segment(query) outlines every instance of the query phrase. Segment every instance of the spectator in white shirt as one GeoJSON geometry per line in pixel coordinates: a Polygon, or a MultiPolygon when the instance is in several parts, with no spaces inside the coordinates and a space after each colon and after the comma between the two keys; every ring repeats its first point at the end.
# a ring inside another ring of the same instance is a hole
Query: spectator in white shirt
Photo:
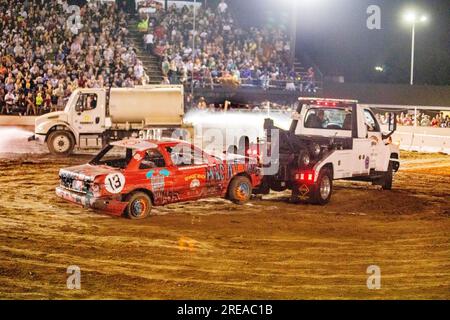
{"type": "MultiPolygon", "coordinates": [[[[16,98],[12,91],[9,91],[5,96],[5,103],[6,114],[12,113],[11,112],[12,110],[16,101],[16,98]]],[[[2,109],[1,112],[2,114],[5,110],[2,109]]]]}
{"type": "Polygon", "coordinates": [[[152,33],[147,33],[144,37],[144,41],[146,46],[146,50],[151,54],[153,54],[154,36],[152,33]]]}
{"type": "Polygon", "coordinates": [[[220,14],[225,14],[228,8],[228,6],[225,2],[225,0],[221,0],[221,1],[218,6],[218,10],[220,14]]]}
{"type": "Polygon", "coordinates": [[[141,80],[144,74],[144,69],[142,63],[139,61],[134,67],[134,75],[137,80],[141,80]]]}

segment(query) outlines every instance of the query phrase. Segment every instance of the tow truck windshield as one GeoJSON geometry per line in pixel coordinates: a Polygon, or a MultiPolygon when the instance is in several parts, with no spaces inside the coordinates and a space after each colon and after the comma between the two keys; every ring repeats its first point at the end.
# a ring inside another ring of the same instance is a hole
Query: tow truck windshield
{"type": "Polygon", "coordinates": [[[305,128],[318,129],[346,130],[352,130],[352,112],[346,108],[329,108],[329,109],[321,107],[316,108],[312,106],[308,111],[305,118],[305,128]]]}

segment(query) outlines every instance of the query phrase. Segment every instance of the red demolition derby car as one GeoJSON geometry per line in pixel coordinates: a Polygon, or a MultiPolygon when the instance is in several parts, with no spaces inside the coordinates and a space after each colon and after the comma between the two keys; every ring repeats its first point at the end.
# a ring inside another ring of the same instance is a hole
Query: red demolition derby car
{"type": "Polygon", "coordinates": [[[132,139],[112,143],[102,150],[90,163],[83,165],[59,170],[60,186],[56,188],[56,194],[61,198],[80,205],[119,216],[125,215],[132,219],[143,219],[150,215],[152,206],[160,206],[177,202],[190,201],[210,197],[224,197],[238,204],[242,204],[248,201],[252,194],[252,190],[260,184],[261,180],[260,172],[255,160],[235,155],[224,155],[224,159],[210,155],[191,144],[181,141],[168,140],[158,141],[132,139]]]}

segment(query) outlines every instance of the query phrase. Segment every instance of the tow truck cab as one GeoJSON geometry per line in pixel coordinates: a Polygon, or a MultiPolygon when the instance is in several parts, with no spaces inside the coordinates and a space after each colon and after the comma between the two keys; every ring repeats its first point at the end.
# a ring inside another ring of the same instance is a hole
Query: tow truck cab
{"type": "Polygon", "coordinates": [[[399,149],[397,145],[392,144],[391,136],[396,130],[395,114],[389,114],[389,133],[382,132],[381,126],[370,109],[359,105],[357,101],[351,100],[322,99],[312,98],[300,98],[298,107],[294,115],[290,130],[286,131],[275,127],[272,120],[266,118],[265,127],[267,133],[266,140],[271,149],[278,148],[279,152],[279,160],[270,160],[265,162],[278,161],[279,170],[276,175],[265,177],[264,182],[265,191],[283,191],[288,189],[292,190],[292,198],[296,201],[301,200],[323,205],[330,201],[333,189],[333,180],[342,179],[371,182],[376,185],[380,185],[385,189],[392,189],[393,174],[399,170],[399,149]],[[279,130],[279,140],[272,139],[271,132],[275,129],[279,130]]]}

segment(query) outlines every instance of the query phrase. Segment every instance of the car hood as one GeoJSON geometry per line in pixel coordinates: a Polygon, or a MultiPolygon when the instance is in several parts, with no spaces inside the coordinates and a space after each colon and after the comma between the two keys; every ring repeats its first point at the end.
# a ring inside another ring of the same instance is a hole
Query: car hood
{"type": "Polygon", "coordinates": [[[88,164],[77,166],[61,169],[59,173],[60,178],[66,178],[88,182],[94,182],[97,177],[110,174],[115,172],[119,172],[120,170],[105,166],[96,166],[88,164]]]}

